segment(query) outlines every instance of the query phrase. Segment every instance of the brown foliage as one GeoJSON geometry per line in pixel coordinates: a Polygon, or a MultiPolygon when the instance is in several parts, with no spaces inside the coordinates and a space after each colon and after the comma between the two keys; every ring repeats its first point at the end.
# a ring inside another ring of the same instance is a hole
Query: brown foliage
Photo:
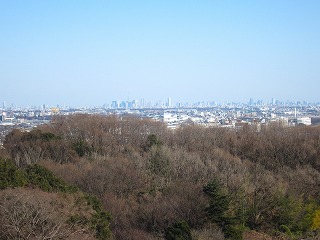
{"type": "Polygon", "coordinates": [[[168,130],[167,130],[165,126],[159,122],[146,119],[140,119],[132,116],[124,117],[110,116],[106,117],[97,115],[87,115],[79,114],[81,115],[65,116],[56,117],[53,121],[53,124],[49,126],[50,130],[65,139],[75,143],[81,140],[86,143],[86,145],[90,147],[92,151],[101,155],[109,155],[114,156],[122,152],[126,146],[130,146],[138,150],[143,146],[147,139],[147,136],[152,133],[157,135],[158,137],[162,138],[168,130]]]}
{"type": "Polygon", "coordinates": [[[66,195],[63,196],[56,193],[48,193],[33,189],[24,189],[20,188],[15,190],[4,190],[0,192],[0,235],[1,239],[83,239],[94,239],[92,232],[87,228],[67,223],[69,218],[72,214],[91,214],[87,210],[80,207],[81,205],[77,204],[77,200],[76,196],[66,195]]]}
{"type": "Polygon", "coordinates": [[[116,239],[155,239],[163,233],[164,229],[174,222],[184,220],[194,229],[195,235],[202,239],[208,239],[212,236],[221,237],[218,230],[209,226],[205,217],[205,210],[208,200],[203,196],[202,187],[213,179],[218,179],[230,198],[233,214],[239,216],[248,227],[265,230],[273,227],[274,216],[280,213],[279,196],[290,196],[305,199],[320,199],[320,127],[310,127],[286,128],[276,124],[263,127],[260,132],[249,126],[239,130],[193,126],[185,126],[170,132],[164,124],[151,120],[128,117],[85,115],[57,116],[50,125],[40,127],[40,133],[51,133],[57,137],[49,141],[39,139],[25,139],[26,134],[15,130],[6,137],[6,148],[18,164],[39,162],[68,182],[76,185],[83,190],[94,194],[102,199],[105,208],[112,213],[113,219],[110,226],[116,239]],[[152,133],[161,144],[148,145],[148,138],[152,133]]]}

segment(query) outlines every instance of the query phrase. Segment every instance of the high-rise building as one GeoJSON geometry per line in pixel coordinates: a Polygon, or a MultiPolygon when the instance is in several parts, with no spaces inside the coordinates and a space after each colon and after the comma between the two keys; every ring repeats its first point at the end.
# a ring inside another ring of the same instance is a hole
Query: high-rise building
{"type": "Polygon", "coordinates": [[[167,105],[166,103],[167,107],[171,107],[172,105],[171,99],[170,96],[167,100],[167,105]]]}
{"type": "Polygon", "coordinates": [[[123,109],[127,109],[128,105],[127,102],[123,101],[120,103],[120,108],[123,109]]]}
{"type": "Polygon", "coordinates": [[[138,106],[138,100],[132,100],[132,108],[137,108],[138,106]]]}
{"type": "Polygon", "coordinates": [[[119,108],[119,104],[118,101],[112,101],[111,108],[114,109],[118,109],[119,108]]]}
{"type": "Polygon", "coordinates": [[[141,98],[140,101],[140,108],[144,108],[145,106],[145,102],[144,98],[141,98]]]}
{"type": "Polygon", "coordinates": [[[133,107],[133,101],[126,101],[126,107],[130,109],[134,108],[133,107]]]}
{"type": "Polygon", "coordinates": [[[6,101],[3,101],[3,105],[2,108],[5,109],[6,109],[6,101]]]}

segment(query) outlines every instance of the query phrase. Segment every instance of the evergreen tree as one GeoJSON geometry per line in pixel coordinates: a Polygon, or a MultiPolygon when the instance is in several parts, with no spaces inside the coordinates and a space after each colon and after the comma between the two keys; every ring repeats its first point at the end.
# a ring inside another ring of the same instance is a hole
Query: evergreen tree
{"type": "Polygon", "coordinates": [[[226,238],[235,239],[242,239],[242,229],[236,223],[236,219],[232,215],[230,211],[230,200],[229,196],[222,191],[222,187],[220,183],[215,179],[208,183],[203,189],[204,192],[210,199],[209,205],[206,209],[208,216],[210,220],[218,225],[223,231],[226,238]]]}
{"type": "Polygon", "coordinates": [[[165,239],[168,240],[192,240],[192,237],[190,229],[188,223],[184,221],[180,221],[176,222],[171,226],[166,229],[165,234],[165,239]]]}

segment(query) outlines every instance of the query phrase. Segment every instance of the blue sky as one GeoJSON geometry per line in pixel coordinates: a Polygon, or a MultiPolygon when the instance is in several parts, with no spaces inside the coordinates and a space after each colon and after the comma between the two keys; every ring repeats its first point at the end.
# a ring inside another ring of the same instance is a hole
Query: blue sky
{"type": "Polygon", "coordinates": [[[251,98],[269,100],[273,98],[284,100],[305,100],[319,103],[320,73],[320,1],[285,0],[229,1],[201,0],[203,1],[179,0],[144,1],[70,0],[32,1],[0,0],[0,69],[1,101],[21,106],[46,104],[51,105],[87,106],[100,105],[116,100],[142,99],[156,101],[170,97],[175,101],[187,102],[206,101],[236,101],[246,102],[251,98]]]}

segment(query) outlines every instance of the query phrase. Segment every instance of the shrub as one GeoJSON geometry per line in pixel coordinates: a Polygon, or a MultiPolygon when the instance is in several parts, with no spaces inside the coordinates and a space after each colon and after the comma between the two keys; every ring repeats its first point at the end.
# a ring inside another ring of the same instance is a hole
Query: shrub
{"type": "Polygon", "coordinates": [[[1,159],[0,157],[0,189],[4,189],[10,187],[16,187],[23,186],[27,184],[27,179],[23,171],[17,168],[14,164],[12,160],[8,159],[1,159]]]}
{"type": "Polygon", "coordinates": [[[313,219],[312,230],[316,230],[320,229],[320,209],[316,211],[314,216],[313,219]]]}
{"type": "Polygon", "coordinates": [[[85,198],[87,201],[88,205],[90,205],[95,211],[96,212],[92,215],[91,224],[91,228],[95,230],[96,234],[97,239],[106,239],[111,238],[111,231],[109,227],[109,226],[111,219],[111,215],[107,212],[103,210],[103,206],[98,198],[92,195],[88,194],[86,194],[85,198]]]}
{"type": "Polygon", "coordinates": [[[145,151],[149,151],[150,150],[152,146],[159,146],[163,145],[162,141],[159,140],[155,134],[150,134],[147,138],[146,142],[143,148],[144,148],[145,151]]]}
{"type": "Polygon", "coordinates": [[[56,177],[49,171],[45,168],[39,165],[35,164],[36,165],[29,165],[25,170],[27,175],[28,183],[36,186],[42,189],[42,190],[50,192],[53,191],[69,192],[73,192],[77,191],[77,188],[67,184],[62,180],[61,179],[56,177]]]}
{"type": "Polygon", "coordinates": [[[192,237],[190,229],[188,223],[184,221],[180,221],[176,222],[172,225],[166,229],[165,234],[165,239],[168,240],[192,240],[192,237]]]}

